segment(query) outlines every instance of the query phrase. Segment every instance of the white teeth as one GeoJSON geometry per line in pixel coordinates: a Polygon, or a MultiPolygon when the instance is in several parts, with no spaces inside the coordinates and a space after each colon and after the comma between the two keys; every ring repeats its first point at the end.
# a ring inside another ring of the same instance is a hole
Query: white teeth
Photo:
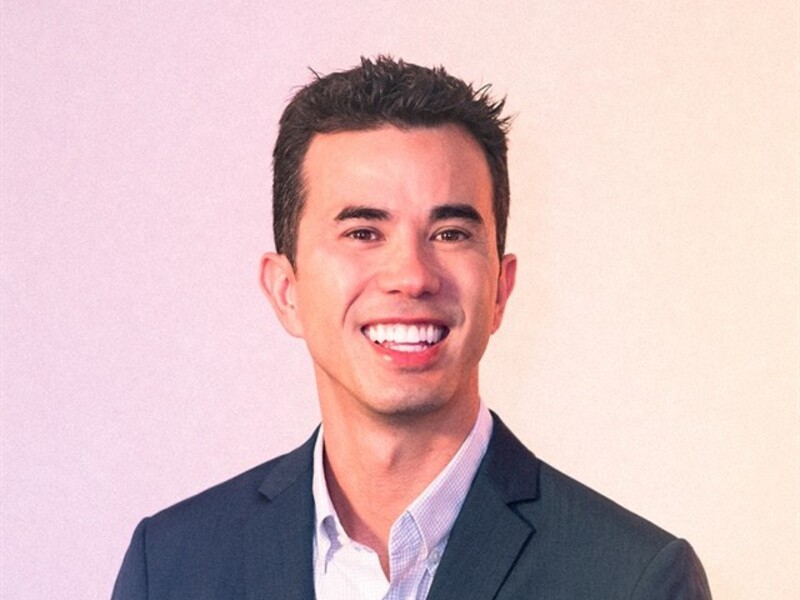
{"type": "Polygon", "coordinates": [[[423,343],[430,344],[434,344],[440,341],[444,336],[446,331],[445,327],[431,324],[425,325],[387,324],[369,325],[365,330],[367,337],[373,342],[381,344],[386,342],[396,344],[418,344],[423,343]]]}

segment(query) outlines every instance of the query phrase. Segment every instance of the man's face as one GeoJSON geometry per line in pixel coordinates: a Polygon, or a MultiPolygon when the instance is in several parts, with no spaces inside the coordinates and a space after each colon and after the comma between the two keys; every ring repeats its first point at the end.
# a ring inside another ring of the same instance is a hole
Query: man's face
{"type": "Polygon", "coordinates": [[[450,125],[403,130],[390,126],[372,130],[317,135],[311,142],[304,163],[306,199],[299,225],[295,272],[283,262],[270,296],[289,333],[304,337],[312,357],[323,410],[362,411],[385,417],[424,414],[444,409],[474,411],[478,401],[478,364],[491,334],[497,329],[514,280],[515,258],[507,255],[501,262],[496,251],[491,179],[488,164],[477,142],[462,127],[450,125]]]}

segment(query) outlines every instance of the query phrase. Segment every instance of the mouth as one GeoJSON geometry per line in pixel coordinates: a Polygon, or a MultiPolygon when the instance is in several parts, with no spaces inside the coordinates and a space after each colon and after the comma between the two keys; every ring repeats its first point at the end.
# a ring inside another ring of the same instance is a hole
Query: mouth
{"type": "Polygon", "coordinates": [[[383,348],[395,351],[408,353],[423,352],[443,341],[449,333],[449,328],[440,324],[422,323],[407,324],[403,323],[380,323],[363,326],[362,332],[369,341],[383,348]]]}

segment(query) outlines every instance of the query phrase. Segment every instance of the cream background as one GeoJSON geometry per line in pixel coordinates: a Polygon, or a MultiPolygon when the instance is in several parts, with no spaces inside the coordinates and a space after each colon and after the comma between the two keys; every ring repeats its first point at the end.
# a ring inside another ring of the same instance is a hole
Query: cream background
{"type": "Polygon", "coordinates": [[[798,419],[798,9],[795,2],[679,1],[344,2],[131,2],[4,2],[2,8],[2,284],[0,370],[2,432],[0,594],[4,598],[107,598],[135,523],[141,518],[300,443],[318,419],[310,368],[303,346],[281,332],[256,284],[259,254],[270,247],[270,154],[277,120],[294,87],[308,82],[307,65],[322,72],[354,65],[359,55],[386,52],[426,65],[441,63],[467,80],[492,83],[517,116],[511,137],[512,210],[509,248],[520,256],[520,280],[503,328],[490,347],[483,372],[483,397],[541,457],[693,543],[705,564],[716,599],[795,599],[800,593],[800,427],[798,419]]]}

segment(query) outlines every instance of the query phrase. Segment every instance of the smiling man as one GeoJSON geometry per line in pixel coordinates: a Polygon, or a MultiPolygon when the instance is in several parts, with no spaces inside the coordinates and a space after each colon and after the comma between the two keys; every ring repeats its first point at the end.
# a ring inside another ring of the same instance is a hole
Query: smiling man
{"type": "Polygon", "coordinates": [[[283,114],[274,154],[274,231],[277,250],[262,259],[262,286],[285,330],[305,341],[313,360],[322,418],[321,428],[300,448],[142,521],[135,532],[115,588],[116,600],[231,598],[546,599],[709,599],[704,572],[690,546],[550,467],[530,453],[483,403],[479,391],[479,363],[492,334],[498,329],[515,282],[516,258],[504,250],[509,197],[503,105],[441,69],[429,69],[381,57],[351,70],[319,78],[298,92],[283,114]]]}

